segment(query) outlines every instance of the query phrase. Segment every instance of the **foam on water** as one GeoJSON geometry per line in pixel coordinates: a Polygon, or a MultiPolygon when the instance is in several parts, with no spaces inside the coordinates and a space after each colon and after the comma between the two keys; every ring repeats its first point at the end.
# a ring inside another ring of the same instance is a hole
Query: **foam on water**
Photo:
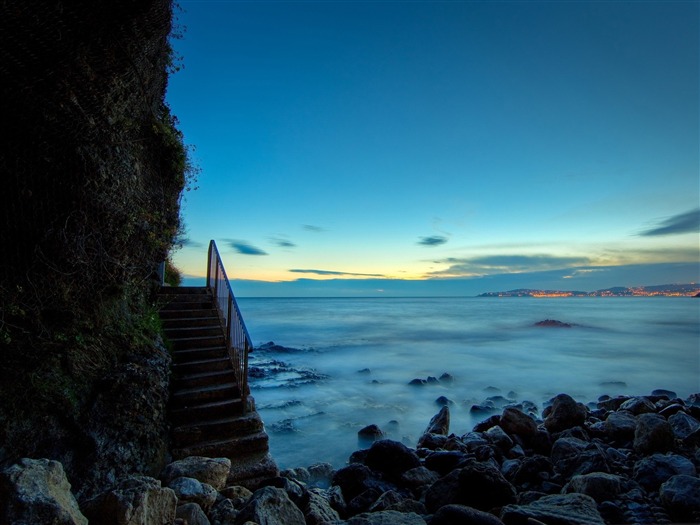
{"type": "Polygon", "coordinates": [[[600,394],[645,394],[656,388],[669,388],[683,397],[700,390],[699,320],[700,300],[673,298],[595,298],[565,299],[493,298],[383,299],[240,299],[240,306],[256,346],[273,340],[277,346],[267,346],[251,355],[251,365],[261,372],[251,378],[251,389],[270,436],[272,454],[283,469],[327,460],[339,468],[358,447],[357,430],[374,422],[391,436],[413,447],[430,419],[440,408],[435,399],[443,395],[451,401],[452,431],[461,435],[490,413],[472,414],[470,407],[498,394],[534,402],[541,410],[543,402],[562,391],[584,402],[595,401],[600,394]],[[413,378],[439,377],[447,371],[455,380],[416,386],[407,385],[413,378]],[[570,328],[532,326],[543,319],[555,319],[575,325],[570,328]]]}

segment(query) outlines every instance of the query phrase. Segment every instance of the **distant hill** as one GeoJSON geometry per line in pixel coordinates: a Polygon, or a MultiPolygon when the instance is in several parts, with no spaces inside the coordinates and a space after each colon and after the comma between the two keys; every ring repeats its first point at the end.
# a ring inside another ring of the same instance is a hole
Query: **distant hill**
{"type": "Polygon", "coordinates": [[[478,297],[612,297],[653,296],[700,297],[700,286],[696,283],[690,283],[688,284],[673,284],[631,287],[615,287],[598,290],[592,292],[578,291],[554,290],[524,289],[518,289],[507,291],[481,293],[478,297]]]}

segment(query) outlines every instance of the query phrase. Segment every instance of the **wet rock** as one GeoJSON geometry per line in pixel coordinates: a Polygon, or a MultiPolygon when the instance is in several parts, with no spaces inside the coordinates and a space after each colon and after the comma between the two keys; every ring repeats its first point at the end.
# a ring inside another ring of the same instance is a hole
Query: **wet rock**
{"type": "Polygon", "coordinates": [[[440,382],[437,377],[432,376],[428,376],[426,380],[427,383],[430,384],[437,384],[440,382]]]}
{"type": "Polygon", "coordinates": [[[621,405],[631,397],[629,396],[618,396],[614,398],[609,397],[606,399],[600,399],[596,406],[600,409],[603,409],[609,411],[614,411],[618,410],[621,405]]]}
{"type": "Polygon", "coordinates": [[[499,425],[491,428],[485,432],[485,437],[492,443],[498,447],[503,451],[507,451],[513,447],[513,441],[503,429],[499,425]]]}
{"type": "Polygon", "coordinates": [[[442,407],[447,406],[454,405],[454,402],[445,396],[440,396],[434,401],[437,405],[442,407]]]}
{"type": "Polygon", "coordinates": [[[687,519],[700,513],[700,479],[694,476],[682,475],[676,475],[671,478],[662,485],[660,489],[660,497],[663,504],[668,508],[672,515],[680,519],[687,519]]]}
{"type": "Polygon", "coordinates": [[[228,458],[209,458],[197,456],[191,456],[168,464],[160,475],[161,481],[166,485],[175,478],[182,477],[194,478],[203,483],[209,484],[217,490],[220,490],[226,486],[227,479],[231,468],[231,460],[228,458]]]}
{"type": "Polygon", "coordinates": [[[473,404],[470,408],[470,413],[477,414],[493,413],[496,409],[495,405],[491,402],[486,401],[486,402],[479,404],[473,404]]]}
{"type": "Polygon", "coordinates": [[[370,448],[364,463],[371,469],[381,473],[389,480],[397,480],[405,472],[413,468],[420,466],[420,460],[415,452],[402,443],[390,440],[382,440],[374,443],[370,448]]]}
{"type": "Polygon", "coordinates": [[[561,525],[606,525],[597,508],[595,501],[590,497],[583,494],[572,493],[572,494],[544,496],[528,505],[509,505],[504,508],[501,514],[501,518],[505,525],[517,525],[533,523],[527,520],[533,519],[543,523],[561,525]]]}
{"type": "Polygon", "coordinates": [[[238,514],[238,510],[232,499],[224,498],[217,502],[209,513],[209,519],[212,525],[234,525],[238,514]]]}
{"type": "Polygon", "coordinates": [[[304,515],[299,509],[289,498],[286,492],[282,489],[271,487],[263,487],[255,492],[246,505],[241,511],[237,519],[239,524],[249,521],[262,524],[306,525],[304,515]]]}
{"type": "Polygon", "coordinates": [[[371,470],[366,465],[355,463],[340,469],[335,472],[332,481],[332,485],[336,485],[340,487],[345,501],[350,501],[369,488],[376,484],[376,480],[371,470]]]}
{"type": "Polygon", "coordinates": [[[168,483],[168,487],[174,491],[178,499],[178,503],[183,503],[188,502],[197,503],[207,513],[217,499],[217,491],[211,485],[201,482],[196,479],[187,477],[180,477],[172,480],[168,483]]]}
{"type": "Polygon", "coordinates": [[[223,489],[219,492],[220,496],[231,501],[236,509],[241,509],[247,501],[252,495],[252,492],[248,489],[244,487],[240,486],[231,486],[223,489]]]}
{"type": "Polygon", "coordinates": [[[67,479],[61,463],[46,459],[31,459],[25,458],[0,473],[0,520],[4,523],[20,523],[24,524],[47,523],[58,525],[87,525],[88,519],[81,513],[76,500],[70,490],[71,486],[67,479]]]}
{"type": "Polygon", "coordinates": [[[400,480],[400,485],[409,489],[414,495],[418,495],[427,487],[439,479],[439,475],[435,472],[423,466],[419,466],[411,469],[402,474],[400,480]]]}
{"type": "Polygon", "coordinates": [[[483,421],[474,426],[473,431],[476,432],[483,432],[494,426],[499,425],[501,416],[497,414],[489,417],[483,421]]]}
{"type": "Polygon", "coordinates": [[[665,397],[668,399],[673,399],[677,398],[677,396],[676,392],[665,389],[656,389],[651,392],[651,396],[665,397]]]}
{"type": "Polygon", "coordinates": [[[682,456],[675,454],[655,454],[644,458],[635,463],[633,473],[634,480],[647,490],[650,491],[658,490],[660,485],[675,475],[687,475],[694,476],[696,473],[696,469],[693,463],[688,459],[682,456]]]}
{"type": "Polygon", "coordinates": [[[555,470],[568,479],[574,475],[595,472],[608,472],[609,468],[602,452],[597,447],[589,447],[588,443],[579,439],[573,438],[560,438],[552,445],[551,457],[555,470]]]}
{"type": "Polygon", "coordinates": [[[492,514],[475,509],[464,505],[450,504],[442,507],[436,511],[428,525],[462,525],[466,524],[473,525],[503,525],[502,521],[492,514]]]}
{"type": "Polygon", "coordinates": [[[211,525],[209,520],[200,506],[195,503],[185,503],[177,507],[176,514],[176,518],[182,520],[189,525],[211,525]]]}
{"type": "Polygon", "coordinates": [[[448,440],[448,437],[445,435],[434,434],[428,433],[424,433],[419,440],[417,446],[420,450],[420,448],[431,450],[436,450],[441,449],[445,447],[448,440]]]}
{"type": "Polygon", "coordinates": [[[458,451],[451,451],[441,450],[430,453],[424,460],[424,463],[426,468],[437,473],[441,476],[443,476],[458,468],[462,467],[469,457],[464,452],[458,451]]]}
{"type": "Polygon", "coordinates": [[[368,512],[370,508],[382,495],[385,492],[377,487],[373,487],[366,490],[351,500],[347,505],[347,514],[353,516],[364,512],[368,512]]]}
{"type": "Polygon", "coordinates": [[[426,525],[425,520],[420,516],[414,513],[409,513],[405,514],[397,511],[381,511],[383,512],[364,513],[347,520],[343,525],[426,525]]]}
{"type": "Polygon", "coordinates": [[[448,406],[443,406],[437,414],[432,417],[424,433],[443,435],[447,436],[449,434],[450,422],[450,411],[448,406]]]}
{"type": "Polygon", "coordinates": [[[330,484],[330,481],[334,472],[332,464],[325,462],[321,463],[316,463],[308,467],[309,479],[307,482],[323,488],[327,488],[330,484]]]}
{"type": "Polygon", "coordinates": [[[574,476],[564,488],[563,491],[567,493],[578,493],[585,494],[591,497],[598,503],[615,500],[623,491],[626,485],[624,478],[616,475],[598,472],[574,476]]]}
{"type": "Polygon", "coordinates": [[[604,428],[609,437],[614,441],[621,442],[632,441],[637,424],[637,418],[631,413],[624,411],[610,413],[604,423],[604,428]]]}
{"type": "Polygon", "coordinates": [[[645,413],[654,413],[656,410],[654,403],[650,401],[647,397],[640,396],[636,397],[633,397],[627,400],[620,405],[619,410],[625,410],[635,415],[639,415],[645,413]]]}
{"type": "Polygon", "coordinates": [[[328,522],[332,522],[340,519],[338,512],[332,508],[330,501],[325,492],[319,489],[311,489],[308,492],[308,499],[303,508],[305,519],[307,525],[321,525],[328,522]]]}
{"type": "Polygon", "coordinates": [[[545,427],[548,431],[553,433],[558,432],[574,427],[583,425],[586,419],[588,411],[585,405],[577,402],[567,394],[559,394],[553,400],[551,407],[548,407],[548,413],[545,418],[544,423],[545,427]]]}
{"type": "Polygon", "coordinates": [[[518,463],[517,467],[513,472],[511,481],[517,485],[530,488],[539,486],[542,481],[550,478],[553,473],[553,464],[549,458],[541,455],[534,455],[525,458],[518,463]]]}
{"type": "Polygon", "coordinates": [[[376,424],[372,424],[365,427],[358,431],[358,439],[364,443],[377,441],[382,439],[387,435],[376,424]]]}
{"type": "Polygon", "coordinates": [[[671,425],[661,416],[649,413],[638,416],[634,437],[634,450],[643,454],[650,454],[656,452],[665,452],[671,450],[674,445],[674,434],[671,425]]]}
{"type": "Polygon", "coordinates": [[[500,427],[508,434],[520,436],[526,441],[531,439],[537,432],[537,425],[533,418],[516,408],[508,407],[504,409],[499,422],[500,427]]]}
{"type": "Polygon", "coordinates": [[[439,377],[439,380],[442,382],[446,382],[450,383],[454,381],[454,377],[450,374],[446,372],[439,377]]]}
{"type": "Polygon", "coordinates": [[[387,510],[393,505],[399,504],[401,502],[405,499],[398,491],[394,490],[390,490],[385,492],[369,507],[368,512],[377,512],[387,510]]]}
{"type": "Polygon", "coordinates": [[[674,435],[680,439],[685,439],[700,428],[700,422],[691,416],[683,412],[679,412],[672,415],[667,419],[672,428],[674,435]]]}
{"type": "Polygon", "coordinates": [[[111,489],[93,498],[82,505],[82,509],[90,523],[101,524],[113,524],[146,525],[172,523],[176,516],[177,497],[173,489],[161,487],[161,482],[152,478],[143,476],[132,476],[121,480],[111,489]]]}
{"type": "Polygon", "coordinates": [[[549,319],[537,322],[533,325],[543,327],[566,328],[570,328],[574,325],[564,322],[557,320],[549,319]]]}
{"type": "Polygon", "coordinates": [[[427,382],[425,379],[417,378],[413,378],[408,384],[412,386],[422,386],[427,384],[427,382]]]}
{"type": "Polygon", "coordinates": [[[496,467],[486,462],[482,463],[470,459],[464,468],[453,471],[433,484],[425,494],[425,504],[429,511],[434,512],[441,507],[452,503],[466,505],[481,510],[489,510],[495,507],[499,507],[516,501],[516,492],[514,487],[507,481],[496,467]]]}

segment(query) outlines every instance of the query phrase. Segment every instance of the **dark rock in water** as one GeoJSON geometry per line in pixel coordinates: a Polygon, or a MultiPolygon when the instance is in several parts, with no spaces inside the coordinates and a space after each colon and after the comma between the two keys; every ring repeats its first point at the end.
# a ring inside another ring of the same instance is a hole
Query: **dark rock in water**
{"type": "Polygon", "coordinates": [[[370,448],[364,463],[373,470],[382,473],[388,480],[396,480],[405,472],[413,468],[420,466],[420,460],[414,451],[410,449],[400,442],[389,440],[382,440],[374,443],[370,448]]]}
{"type": "Polygon", "coordinates": [[[570,328],[573,326],[572,324],[563,322],[558,320],[546,319],[547,320],[540,321],[535,323],[535,326],[549,327],[570,328]]]}
{"type": "Polygon", "coordinates": [[[447,436],[438,434],[424,433],[419,440],[417,446],[420,449],[436,450],[445,448],[448,438],[447,436]]]}
{"type": "Polygon", "coordinates": [[[533,519],[543,523],[562,525],[606,525],[597,508],[595,500],[585,494],[570,494],[545,496],[527,505],[509,505],[502,510],[501,518],[506,525],[518,525],[530,523],[529,519],[533,519]]]}
{"type": "Polygon", "coordinates": [[[443,506],[437,510],[429,523],[431,525],[459,525],[463,524],[476,525],[503,525],[502,521],[492,514],[463,505],[453,504],[443,506]]]}
{"type": "Polygon", "coordinates": [[[504,409],[499,422],[500,427],[509,434],[520,436],[527,441],[533,437],[537,432],[537,423],[529,416],[516,408],[508,407],[504,409]]]}
{"type": "Polygon", "coordinates": [[[443,407],[445,406],[454,405],[454,402],[445,396],[439,396],[435,401],[435,403],[439,406],[443,407]]]}
{"type": "Polygon", "coordinates": [[[385,438],[385,434],[376,424],[372,424],[365,427],[358,431],[358,437],[361,441],[370,442],[379,440],[385,438]]]}
{"type": "Polygon", "coordinates": [[[625,410],[635,415],[638,415],[644,413],[652,413],[656,411],[656,407],[648,398],[641,396],[637,396],[629,399],[624,402],[619,406],[619,410],[625,410]]]}
{"type": "Polygon", "coordinates": [[[429,384],[437,384],[440,382],[436,377],[432,376],[428,376],[426,382],[429,384]]]}
{"type": "Polygon", "coordinates": [[[450,426],[450,413],[449,406],[444,405],[436,415],[432,417],[424,433],[443,435],[448,435],[450,426]]]}
{"type": "Polygon", "coordinates": [[[665,452],[671,450],[674,445],[674,435],[672,427],[661,415],[645,413],[638,416],[634,437],[634,450],[643,454],[650,454],[656,452],[665,452]]]}
{"type": "Polygon", "coordinates": [[[677,398],[677,396],[676,392],[664,389],[656,389],[651,392],[652,397],[653,396],[661,396],[665,397],[669,399],[673,399],[677,398]]]}
{"type": "Polygon", "coordinates": [[[660,487],[660,497],[662,502],[671,512],[677,519],[686,520],[700,514],[700,478],[694,476],[682,475],[678,475],[671,478],[660,487]]]}
{"type": "Polygon", "coordinates": [[[627,388],[627,386],[626,382],[622,381],[606,381],[599,383],[599,386],[606,388],[627,388]]]}
{"type": "Polygon", "coordinates": [[[577,426],[583,425],[586,419],[588,412],[587,408],[582,404],[577,402],[567,394],[559,394],[554,398],[551,406],[546,409],[547,414],[544,423],[545,427],[551,432],[559,432],[577,426]]]}
{"type": "Polygon", "coordinates": [[[597,403],[598,408],[603,409],[610,411],[618,410],[621,405],[631,397],[628,396],[618,396],[614,398],[609,397],[604,400],[599,400],[598,405],[597,403]]]}
{"type": "Polygon", "coordinates": [[[675,454],[655,454],[644,458],[635,463],[633,472],[634,480],[648,491],[657,491],[661,484],[665,482],[675,475],[688,475],[692,476],[696,475],[696,469],[693,463],[688,459],[682,456],[675,454]]]}
{"type": "Polygon", "coordinates": [[[427,381],[424,379],[419,378],[415,378],[408,383],[408,384],[412,386],[422,386],[427,384],[427,381]]]}
{"type": "Polygon", "coordinates": [[[470,411],[471,413],[480,414],[486,413],[490,413],[495,412],[496,408],[492,403],[487,403],[480,404],[475,404],[471,406],[470,411]]]}
{"type": "Polygon", "coordinates": [[[493,386],[489,386],[485,388],[484,387],[484,392],[493,393],[500,393],[501,391],[501,389],[493,386]]]}
{"type": "Polygon", "coordinates": [[[510,450],[513,446],[513,441],[503,429],[499,426],[495,426],[486,431],[485,435],[488,440],[504,452],[510,450]]]}
{"type": "Polygon", "coordinates": [[[365,368],[357,371],[358,374],[363,374],[367,375],[371,374],[371,370],[369,368],[365,368]]]}
{"type": "Polygon", "coordinates": [[[500,415],[493,415],[488,418],[475,426],[474,429],[475,432],[483,432],[494,426],[499,425],[501,417],[500,415]]]}
{"type": "Polygon", "coordinates": [[[668,419],[673,415],[685,411],[685,405],[678,403],[671,403],[661,408],[657,413],[662,416],[668,419]]]}
{"type": "Polygon", "coordinates": [[[690,395],[686,401],[687,404],[692,406],[696,406],[700,407],[700,393],[694,393],[690,395]]]}
{"type": "Polygon", "coordinates": [[[446,372],[439,377],[439,380],[442,382],[452,382],[454,381],[454,377],[450,374],[446,372]]]}

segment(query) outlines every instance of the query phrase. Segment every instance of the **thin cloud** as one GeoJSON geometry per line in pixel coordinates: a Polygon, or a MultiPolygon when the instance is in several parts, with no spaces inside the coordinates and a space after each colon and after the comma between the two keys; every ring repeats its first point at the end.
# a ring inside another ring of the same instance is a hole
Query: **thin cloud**
{"type": "Polygon", "coordinates": [[[426,237],[421,237],[417,243],[422,246],[432,247],[442,245],[447,243],[448,239],[443,236],[428,236],[426,237]]]}
{"type": "Polygon", "coordinates": [[[243,241],[239,241],[228,239],[224,241],[229,244],[229,246],[239,253],[245,255],[264,256],[269,254],[263,250],[243,241]]]}
{"type": "Polygon", "coordinates": [[[318,226],[305,224],[307,225],[302,225],[302,228],[307,231],[315,233],[320,233],[326,231],[324,228],[318,226]]]}
{"type": "Polygon", "coordinates": [[[378,278],[386,277],[382,274],[373,274],[357,273],[337,271],[333,271],[314,269],[291,269],[287,271],[294,273],[311,274],[326,276],[349,276],[372,277],[380,277],[378,278]]]}
{"type": "Polygon", "coordinates": [[[294,248],[298,245],[286,239],[282,238],[271,238],[270,241],[275,245],[278,247],[283,248],[294,248]]]}
{"type": "Polygon", "coordinates": [[[438,264],[450,264],[447,269],[430,273],[431,276],[470,277],[498,274],[533,272],[570,268],[589,265],[591,261],[585,257],[565,257],[546,255],[496,255],[467,258],[449,258],[434,262],[438,264]]]}
{"type": "Polygon", "coordinates": [[[679,214],[668,218],[662,221],[655,227],[644,231],[639,234],[641,236],[656,236],[669,235],[700,232],[700,208],[685,213],[679,214]]]}

